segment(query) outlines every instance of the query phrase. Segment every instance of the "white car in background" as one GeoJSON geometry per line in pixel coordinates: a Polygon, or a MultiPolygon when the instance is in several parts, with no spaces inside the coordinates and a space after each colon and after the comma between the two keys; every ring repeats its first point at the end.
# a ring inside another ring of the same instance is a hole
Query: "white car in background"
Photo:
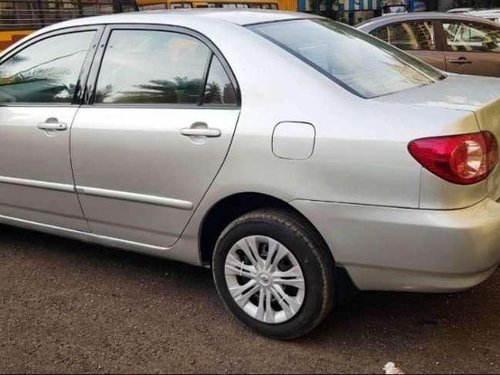
{"type": "Polygon", "coordinates": [[[500,23],[500,9],[492,9],[488,10],[478,10],[467,12],[468,15],[476,16],[482,18],[487,19],[494,22],[500,23]]]}
{"type": "Polygon", "coordinates": [[[451,13],[460,14],[469,12],[474,10],[474,8],[466,7],[462,8],[454,8],[447,11],[447,13],[451,13]]]}

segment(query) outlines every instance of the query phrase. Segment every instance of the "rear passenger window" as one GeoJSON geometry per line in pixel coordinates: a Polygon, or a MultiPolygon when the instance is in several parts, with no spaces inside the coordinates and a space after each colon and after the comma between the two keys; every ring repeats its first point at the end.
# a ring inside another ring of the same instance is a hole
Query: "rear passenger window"
{"type": "Polygon", "coordinates": [[[477,24],[470,22],[451,21],[453,22],[443,22],[443,28],[445,33],[448,49],[452,51],[469,52],[495,52],[500,53],[500,29],[489,25],[477,24]]]}
{"type": "Polygon", "coordinates": [[[73,98],[82,66],[96,31],[85,31],[53,36],[35,43],[29,46],[0,64],[0,103],[71,103],[73,98]]]}
{"type": "Polygon", "coordinates": [[[203,104],[228,105],[236,105],[236,96],[234,88],[222,65],[217,57],[213,56],[205,89],[203,104]]]}
{"type": "Polygon", "coordinates": [[[416,21],[418,22],[406,22],[391,24],[374,30],[371,34],[398,48],[405,50],[436,50],[434,31],[432,22],[416,21]]]}
{"type": "Polygon", "coordinates": [[[112,32],[102,63],[97,84],[95,99],[96,103],[167,104],[197,104],[203,92],[205,72],[211,53],[208,47],[198,40],[186,35],[173,32],[146,30],[117,30],[112,32]]]}

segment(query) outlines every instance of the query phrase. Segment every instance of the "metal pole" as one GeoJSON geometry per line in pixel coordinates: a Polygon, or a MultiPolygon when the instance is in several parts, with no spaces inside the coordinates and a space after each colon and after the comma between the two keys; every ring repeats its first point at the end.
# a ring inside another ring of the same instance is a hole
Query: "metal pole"
{"type": "Polygon", "coordinates": [[[44,11],[42,3],[42,0],[37,0],[37,4],[39,12],[40,24],[42,27],[47,26],[45,22],[44,11]]]}
{"type": "Polygon", "coordinates": [[[333,0],[326,0],[325,3],[326,11],[326,15],[328,18],[332,18],[333,12],[333,0]]]}
{"type": "Polygon", "coordinates": [[[114,13],[118,13],[121,12],[121,5],[119,0],[113,0],[113,11],[114,13]]]}

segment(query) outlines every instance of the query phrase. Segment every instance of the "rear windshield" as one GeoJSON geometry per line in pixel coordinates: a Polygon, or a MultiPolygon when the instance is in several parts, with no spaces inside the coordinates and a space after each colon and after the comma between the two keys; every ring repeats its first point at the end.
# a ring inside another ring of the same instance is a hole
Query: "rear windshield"
{"type": "Polygon", "coordinates": [[[397,92],[411,88],[430,84],[445,77],[442,73],[428,65],[377,39],[345,25],[325,19],[302,19],[258,24],[247,26],[252,30],[283,48],[312,66],[344,87],[364,98],[371,98],[397,92]]]}

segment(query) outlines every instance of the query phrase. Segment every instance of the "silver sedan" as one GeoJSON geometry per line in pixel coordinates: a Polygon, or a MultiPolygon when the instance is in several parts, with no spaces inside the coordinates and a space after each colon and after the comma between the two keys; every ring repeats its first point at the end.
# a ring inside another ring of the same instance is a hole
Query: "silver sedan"
{"type": "Polygon", "coordinates": [[[0,55],[0,222],[212,268],[216,287],[225,305],[237,319],[265,336],[288,339],[303,335],[317,326],[348,289],[439,292],[458,291],[477,285],[492,274],[500,261],[500,177],[497,140],[500,135],[500,79],[447,75],[370,36],[330,20],[306,14],[256,11],[176,11],[119,15],[68,21],[36,32],[0,55]]]}

